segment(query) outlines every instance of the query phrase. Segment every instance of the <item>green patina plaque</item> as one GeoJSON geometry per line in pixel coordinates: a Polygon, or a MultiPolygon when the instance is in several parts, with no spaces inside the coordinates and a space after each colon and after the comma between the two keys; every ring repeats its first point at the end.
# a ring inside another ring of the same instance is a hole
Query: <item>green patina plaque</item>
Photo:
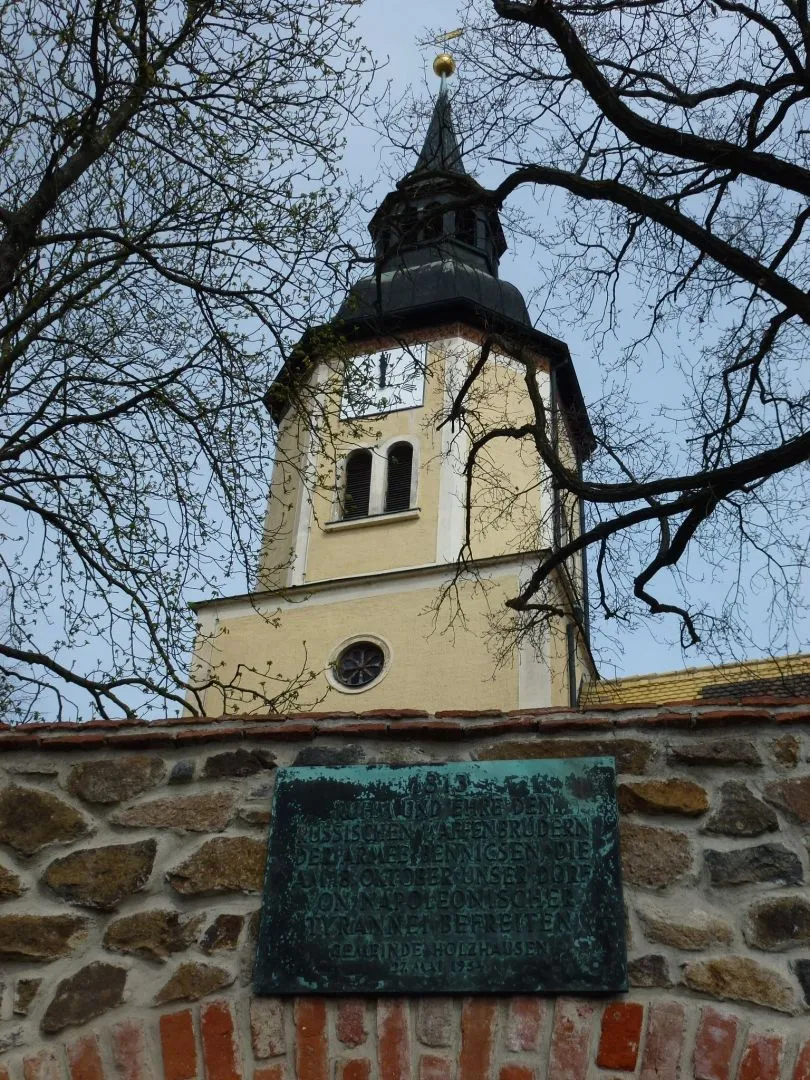
{"type": "Polygon", "coordinates": [[[281,768],[277,775],[255,974],[257,993],[610,992],[626,990],[626,961],[613,758],[407,766],[281,768]]]}

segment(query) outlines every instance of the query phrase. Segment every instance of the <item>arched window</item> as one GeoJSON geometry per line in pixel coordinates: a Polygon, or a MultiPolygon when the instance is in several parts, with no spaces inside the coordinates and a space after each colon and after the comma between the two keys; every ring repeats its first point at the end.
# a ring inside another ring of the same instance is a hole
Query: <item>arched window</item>
{"type": "Polygon", "coordinates": [[[423,213],[425,219],[422,234],[423,238],[427,240],[436,239],[443,235],[443,215],[441,211],[441,205],[435,201],[425,207],[423,213]]]}
{"type": "Polygon", "coordinates": [[[408,205],[404,209],[400,218],[400,244],[407,246],[417,243],[417,211],[412,205],[408,205]]]}
{"type": "Polygon", "coordinates": [[[354,451],[347,457],[345,468],[345,481],[343,497],[343,519],[349,519],[367,516],[369,512],[369,503],[371,483],[372,461],[372,454],[370,450],[364,449],[359,449],[354,451]]]}
{"type": "Polygon", "coordinates": [[[470,208],[462,208],[456,213],[455,226],[455,234],[457,238],[464,243],[475,246],[476,242],[476,225],[477,221],[475,211],[470,208]]]}
{"type": "Polygon", "coordinates": [[[385,256],[388,252],[392,245],[392,231],[390,227],[386,227],[379,232],[377,240],[377,252],[378,256],[385,256]]]}
{"type": "Polygon", "coordinates": [[[413,456],[413,446],[407,442],[399,442],[390,447],[387,456],[387,469],[385,507],[385,512],[395,512],[409,509],[411,502],[411,487],[413,456]]]}

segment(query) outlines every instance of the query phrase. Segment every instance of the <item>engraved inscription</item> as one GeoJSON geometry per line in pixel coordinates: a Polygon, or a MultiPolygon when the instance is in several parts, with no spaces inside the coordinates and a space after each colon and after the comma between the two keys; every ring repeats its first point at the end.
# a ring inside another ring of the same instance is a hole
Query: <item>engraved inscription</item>
{"type": "MultiPolygon", "coordinates": [[[[284,947],[299,951],[299,971],[336,973],[350,991],[352,973],[360,975],[358,989],[385,988],[496,988],[476,985],[494,965],[507,973],[515,989],[526,989],[560,969],[560,943],[578,942],[577,967],[586,990],[597,983],[605,961],[605,949],[579,948],[601,928],[615,935],[621,921],[617,874],[615,800],[612,795],[612,763],[599,759],[588,776],[580,763],[513,763],[386,769],[384,778],[369,767],[361,785],[345,783],[337,774],[361,774],[360,769],[288,770],[300,774],[319,771],[320,797],[299,798],[287,823],[286,844],[270,850],[271,862],[285,845],[292,857],[287,865],[272,865],[268,880],[278,885],[278,908],[265,919],[258,960],[266,974],[274,958],[290,961],[284,947]],[[301,949],[315,959],[309,964],[300,954],[301,949]],[[613,893],[603,893],[609,878],[613,893]],[[594,921],[595,904],[603,916],[594,921]]],[[[271,973],[271,985],[283,989],[284,978],[271,973]]],[[[614,951],[623,965],[623,949],[614,951]]]]}

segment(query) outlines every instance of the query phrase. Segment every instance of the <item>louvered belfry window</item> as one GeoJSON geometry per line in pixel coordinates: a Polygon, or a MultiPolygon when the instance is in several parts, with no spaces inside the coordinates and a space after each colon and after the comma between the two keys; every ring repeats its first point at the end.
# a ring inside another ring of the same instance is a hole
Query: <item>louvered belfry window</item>
{"type": "Polygon", "coordinates": [[[387,458],[387,477],[385,507],[386,512],[392,512],[406,510],[410,507],[411,499],[411,480],[413,456],[413,448],[411,444],[406,442],[395,443],[389,450],[387,458]]]}
{"type": "Polygon", "coordinates": [[[345,484],[343,502],[343,518],[348,519],[367,516],[369,512],[369,503],[371,482],[372,460],[372,452],[364,448],[351,452],[347,459],[345,470],[345,484]]]}
{"type": "Polygon", "coordinates": [[[441,207],[439,203],[434,202],[427,205],[424,210],[424,215],[425,219],[422,231],[423,238],[427,240],[440,238],[443,234],[443,216],[441,212],[441,207]]]}
{"type": "Polygon", "coordinates": [[[463,208],[456,213],[456,235],[458,239],[467,244],[475,247],[476,241],[476,230],[477,222],[474,210],[467,208],[463,208]]]}

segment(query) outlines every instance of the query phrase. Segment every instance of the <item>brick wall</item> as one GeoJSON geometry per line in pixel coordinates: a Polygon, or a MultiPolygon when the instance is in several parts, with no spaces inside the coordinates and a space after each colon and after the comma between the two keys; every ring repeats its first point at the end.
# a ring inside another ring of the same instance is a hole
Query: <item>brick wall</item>
{"type": "MultiPolygon", "coordinates": [[[[322,998],[237,1000],[222,997],[150,1018],[122,1019],[22,1056],[20,1073],[27,1080],[102,1080],[106,1077],[124,1080],[191,1080],[200,1075],[212,1080],[293,1080],[370,1080],[374,1076],[392,1080],[488,1080],[574,1080],[591,1076],[638,1076],[645,1080],[670,1080],[687,1075],[707,1080],[736,1076],[743,1080],[775,1080],[782,1075],[804,1080],[810,1076],[810,1039],[794,1041],[760,1023],[749,1024],[729,1012],[665,997],[649,1002],[602,1002],[563,998],[558,999],[481,997],[459,1000],[438,997],[430,999],[329,1000],[322,998]]],[[[0,1063],[0,1077],[11,1075],[0,1063]]]]}
{"type": "Polygon", "coordinates": [[[620,1077],[715,1080],[810,1080],[810,898],[806,889],[810,833],[810,701],[777,699],[724,708],[697,703],[672,708],[429,716],[411,711],[140,724],[99,722],[77,728],[37,726],[0,731],[0,1080],[312,1080],[404,1079],[609,1080],[620,1077]],[[251,997],[252,962],[274,772],[278,765],[510,759],[595,754],[617,757],[631,990],[619,1000],[523,997],[335,999],[251,997]]]}

